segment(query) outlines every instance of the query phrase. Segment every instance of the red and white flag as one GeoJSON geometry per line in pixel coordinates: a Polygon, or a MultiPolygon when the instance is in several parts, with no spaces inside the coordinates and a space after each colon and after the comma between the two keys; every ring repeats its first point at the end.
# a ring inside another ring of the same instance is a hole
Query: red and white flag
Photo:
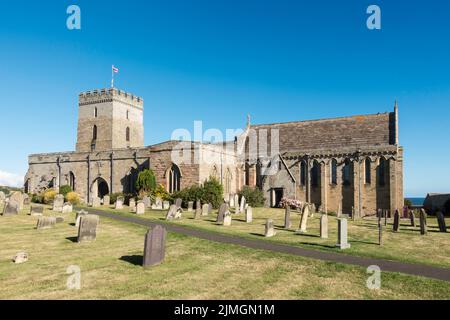
{"type": "Polygon", "coordinates": [[[119,71],[118,67],[117,69],[114,65],[112,65],[112,69],[113,73],[118,73],[119,71]]]}

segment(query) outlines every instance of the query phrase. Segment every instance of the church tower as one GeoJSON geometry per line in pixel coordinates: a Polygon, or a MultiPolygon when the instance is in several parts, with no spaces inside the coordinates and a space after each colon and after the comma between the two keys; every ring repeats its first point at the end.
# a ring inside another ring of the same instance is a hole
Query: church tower
{"type": "Polygon", "coordinates": [[[104,89],[84,92],[79,95],[79,107],[76,152],[84,152],[103,151],[115,149],[144,147],[143,110],[144,100],[141,98],[114,88],[104,89]]]}

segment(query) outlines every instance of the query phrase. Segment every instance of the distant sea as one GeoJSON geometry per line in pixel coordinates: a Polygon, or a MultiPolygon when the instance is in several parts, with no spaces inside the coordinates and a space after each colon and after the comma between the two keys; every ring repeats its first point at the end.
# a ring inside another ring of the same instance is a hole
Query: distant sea
{"type": "Polygon", "coordinates": [[[413,205],[423,205],[423,203],[425,199],[426,198],[404,198],[411,201],[413,205]]]}

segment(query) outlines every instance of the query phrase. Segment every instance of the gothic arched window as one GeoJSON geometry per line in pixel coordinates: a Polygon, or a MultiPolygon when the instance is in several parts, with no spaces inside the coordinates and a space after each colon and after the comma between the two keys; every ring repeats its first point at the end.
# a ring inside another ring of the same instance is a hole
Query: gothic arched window
{"type": "Polygon", "coordinates": [[[368,158],[366,158],[365,163],[365,183],[367,184],[371,184],[371,160],[368,158]]]}
{"type": "Polygon", "coordinates": [[[330,179],[331,184],[336,185],[337,183],[337,161],[336,159],[332,159],[331,164],[331,172],[330,179]]]}
{"type": "Polygon", "coordinates": [[[344,163],[343,169],[342,174],[343,172],[343,184],[346,185],[351,185],[351,163],[347,158],[344,163]]]}
{"type": "Polygon", "coordinates": [[[319,164],[317,161],[314,161],[313,166],[311,170],[311,184],[313,187],[317,187],[319,184],[319,164]]]}
{"type": "Polygon", "coordinates": [[[69,185],[74,192],[75,190],[75,186],[76,188],[75,181],[75,176],[73,172],[71,172],[73,171],[69,172],[69,185]]]}
{"type": "Polygon", "coordinates": [[[126,141],[129,142],[130,142],[130,129],[128,126],[126,129],[126,141]]]}
{"type": "Polygon", "coordinates": [[[386,160],[383,158],[381,158],[379,164],[379,184],[380,186],[384,186],[386,182],[386,160]]]}
{"type": "Polygon", "coordinates": [[[180,190],[181,178],[181,173],[177,165],[173,164],[171,168],[169,170],[167,176],[167,192],[172,193],[180,190]]]}
{"type": "Polygon", "coordinates": [[[95,140],[93,141],[97,140],[97,127],[95,124],[93,127],[92,140],[95,140]]]}

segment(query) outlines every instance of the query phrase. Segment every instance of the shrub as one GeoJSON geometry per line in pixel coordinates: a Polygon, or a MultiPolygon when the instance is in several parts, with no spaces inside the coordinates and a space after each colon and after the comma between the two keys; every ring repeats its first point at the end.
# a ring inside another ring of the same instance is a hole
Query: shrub
{"type": "Polygon", "coordinates": [[[66,199],[66,196],[68,193],[73,191],[71,187],[68,185],[62,185],[64,186],[60,186],[59,191],[59,193],[63,195],[66,199]]]}
{"type": "Polygon", "coordinates": [[[404,199],[404,206],[408,207],[409,208],[413,206],[411,205],[413,205],[411,200],[409,199],[404,199]]]}
{"type": "Polygon", "coordinates": [[[33,194],[31,198],[31,202],[33,203],[37,203],[42,204],[44,199],[43,194],[41,193],[37,194],[33,194]]]}
{"type": "Polygon", "coordinates": [[[253,188],[249,186],[244,186],[240,192],[239,191],[239,196],[241,199],[243,195],[246,199],[246,203],[253,207],[260,207],[264,206],[264,202],[265,200],[263,192],[258,188],[253,188]]]}
{"type": "Polygon", "coordinates": [[[151,192],[151,194],[154,198],[158,197],[162,199],[163,200],[168,200],[168,201],[172,200],[172,198],[169,193],[165,190],[164,186],[160,184],[151,192]]]}
{"type": "Polygon", "coordinates": [[[219,207],[223,202],[223,186],[216,178],[212,177],[207,181],[205,181],[203,185],[199,188],[203,189],[201,191],[201,199],[203,203],[211,203],[214,208],[219,208],[219,207]]]}
{"type": "Polygon", "coordinates": [[[79,197],[78,193],[71,191],[72,192],[68,192],[65,197],[66,201],[71,203],[72,205],[76,205],[80,204],[81,200],[80,199],[80,195],[79,197]]]}
{"type": "Polygon", "coordinates": [[[183,202],[183,207],[187,207],[189,201],[203,200],[203,188],[200,186],[195,185],[188,188],[182,190],[173,194],[172,197],[174,199],[181,198],[183,202]]]}
{"type": "Polygon", "coordinates": [[[147,193],[151,192],[156,189],[156,179],[154,173],[151,169],[145,169],[139,173],[136,183],[136,188],[140,193],[143,192],[147,193]]]}
{"type": "Polygon", "coordinates": [[[48,204],[52,203],[54,199],[57,194],[56,190],[52,189],[49,189],[45,191],[43,195],[43,203],[48,204]]]}

